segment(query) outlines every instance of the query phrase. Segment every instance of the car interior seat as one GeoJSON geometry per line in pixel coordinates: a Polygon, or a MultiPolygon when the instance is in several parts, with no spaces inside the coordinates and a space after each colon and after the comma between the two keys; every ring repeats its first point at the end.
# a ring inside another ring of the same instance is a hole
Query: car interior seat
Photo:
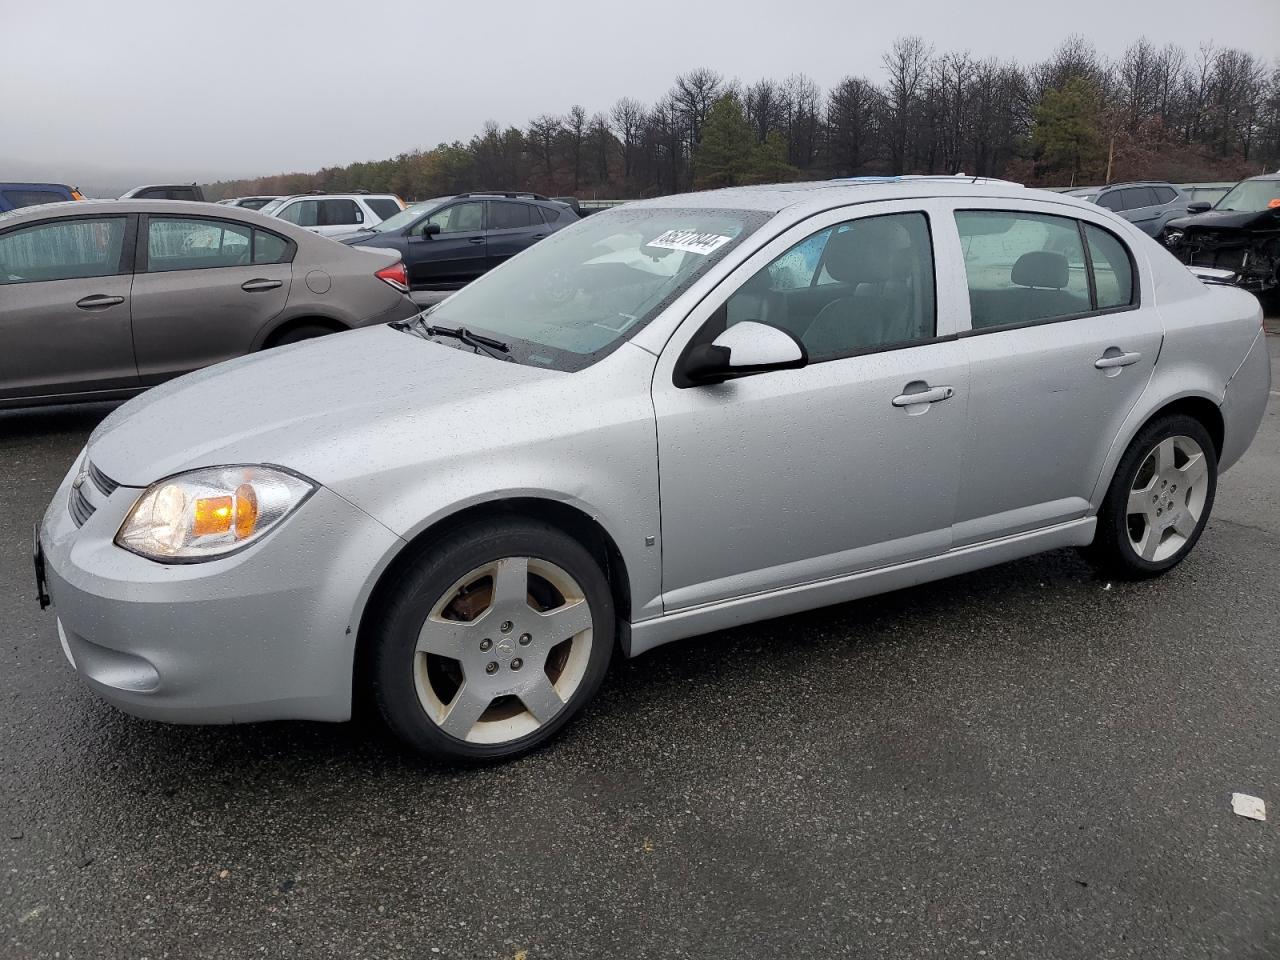
{"type": "Polygon", "coordinates": [[[920,335],[912,273],[915,259],[904,230],[899,224],[871,221],[833,234],[828,243],[824,258],[825,271],[834,279],[846,285],[850,293],[833,300],[820,310],[801,338],[811,356],[829,355],[888,343],[908,341],[920,335]]]}

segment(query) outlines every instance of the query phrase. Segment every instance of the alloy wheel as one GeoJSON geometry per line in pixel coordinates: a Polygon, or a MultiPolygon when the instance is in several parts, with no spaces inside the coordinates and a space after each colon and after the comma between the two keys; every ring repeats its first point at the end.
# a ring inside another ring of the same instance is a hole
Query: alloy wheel
{"type": "Polygon", "coordinates": [[[435,604],[420,630],[414,656],[414,678],[418,699],[429,718],[447,735],[474,744],[499,744],[522,738],[553,720],[581,685],[589,663],[593,635],[591,610],[582,587],[564,569],[545,560],[529,557],[506,557],[476,568],[457,580],[435,604]]]}
{"type": "Polygon", "coordinates": [[[1175,555],[1193,536],[1203,515],[1209,487],[1208,466],[1204,451],[1194,439],[1182,435],[1164,438],[1152,449],[1139,466],[1129,493],[1126,515],[1129,542],[1135,553],[1145,561],[1158,563],[1175,555]]]}

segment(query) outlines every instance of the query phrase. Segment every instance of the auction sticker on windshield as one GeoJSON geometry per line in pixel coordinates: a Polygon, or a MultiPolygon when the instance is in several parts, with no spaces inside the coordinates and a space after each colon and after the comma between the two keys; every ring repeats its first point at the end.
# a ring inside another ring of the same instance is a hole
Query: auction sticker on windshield
{"type": "Polygon", "coordinates": [[[710,233],[701,233],[679,229],[667,231],[645,245],[647,246],[705,255],[709,254],[731,240],[731,237],[710,233]]]}

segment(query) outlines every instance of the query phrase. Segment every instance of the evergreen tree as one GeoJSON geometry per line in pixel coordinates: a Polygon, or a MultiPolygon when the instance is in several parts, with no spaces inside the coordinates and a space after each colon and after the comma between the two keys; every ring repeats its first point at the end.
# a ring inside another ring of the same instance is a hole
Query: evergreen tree
{"type": "Polygon", "coordinates": [[[715,101],[709,110],[701,132],[701,140],[695,149],[693,159],[695,188],[702,189],[740,185],[746,182],[752,165],[753,139],[752,129],[745,117],[741,103],[735,94],[726,94],[715,101]]]}

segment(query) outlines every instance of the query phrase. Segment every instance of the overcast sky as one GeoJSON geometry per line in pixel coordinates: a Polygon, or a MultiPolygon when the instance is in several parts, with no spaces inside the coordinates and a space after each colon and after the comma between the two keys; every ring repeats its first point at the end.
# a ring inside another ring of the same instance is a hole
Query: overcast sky
{"type": "Polygon", "coordinates": [[[1025,0],[724,0],[646,0],[622,4],[589,0],[447,3],[418,0],[297,0],[288,4],[274,0],[145,0],[10,2],[5,3],[3,55],[0,59],[0,166],[44,169],[77,183],[93,180],[89,171],[141,172],[181,180],[305,171],[471,137],[487,119],[521,126],[540,112],[560,113],[577,102],[593,113],[627,94],[649,103],[668,89],[676,73],[703,65],[744,81],[804,71],[826,89],[849,73],[881,80],[880,57],[895,37],[916,32],[937,47],[1032,62],[1047,56],[1072,30],[1086,33],[1106,55],[1116,55],[1141,34],[1159,45],[1173,41],[1192,51],[1203,41],[1246,48],[1270,60],[1280,54],[1280,0],[1074,0],[1070,3],[1025,0]]]}

